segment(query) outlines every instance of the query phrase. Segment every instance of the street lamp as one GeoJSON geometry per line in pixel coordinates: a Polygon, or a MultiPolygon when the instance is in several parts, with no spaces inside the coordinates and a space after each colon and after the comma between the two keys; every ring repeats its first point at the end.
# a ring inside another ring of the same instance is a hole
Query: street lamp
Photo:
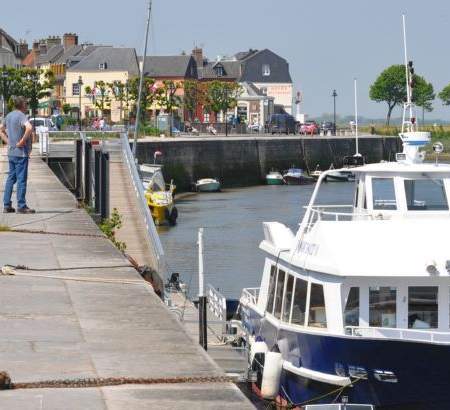
{"type": "Polygon", "coordinates": [[[79,100],[78,119],[79,127],[79,131],[82,131],[81,116],[82,103],[81,101],[82,93],[82,89],[83,83],[82,76],[80,75],[77,83],[78,85],[79,100]]]}
{"type": "Polygon", "coordinates": [[[334,111],[334,122],[333,126],[334,130],[334,134],[336,137],[336,98],[338,95],[335,89],[334,88],[332,95],[333,99],[334,111]]]}
{"type": "Polygon", "coordinates": [[[6,70],[6,65],[3,65],[2,76],[2,113],[4,118],[6,115],[6,95],[5,97],[6,91],[6,85],[8,77],[8,74],[6,70]]]}

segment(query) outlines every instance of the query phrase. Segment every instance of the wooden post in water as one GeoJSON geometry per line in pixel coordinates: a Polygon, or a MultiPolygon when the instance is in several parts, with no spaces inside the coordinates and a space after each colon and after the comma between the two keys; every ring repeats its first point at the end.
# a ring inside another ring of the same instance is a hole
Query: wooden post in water
{"type": "Polygon", "coordinates": [[[198,242],[199,264],[199,303],[198,307],[199,315],[199,344],[203,347],[206,352],[207,348],[207,298],[204,293],[204,281],[203,258],[203,228],[199,228],[198,235],[198,242]]]}

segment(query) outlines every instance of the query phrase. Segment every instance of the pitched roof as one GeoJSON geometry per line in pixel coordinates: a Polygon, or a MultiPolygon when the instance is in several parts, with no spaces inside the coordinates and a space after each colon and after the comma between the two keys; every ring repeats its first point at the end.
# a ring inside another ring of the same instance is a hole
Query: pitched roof
{"type": "Polygon", "coordinates": [[[45,64],[52,63],[58,59],[60,55],[64,52],[64,47],[61,45],[54,45],[48,50],[46,54],[41,54],[37,60],[36,65],[41,65],[45,64]]]}
{"type": "MultiPolygon", "coordinates": [[[[175,56],[150,56],[146,57],[145,62],[145,74],[150,77],[183,77],[190,76],[188,72],[189,65],[193,59],[193,57],[189,55],[177,55],[175,56]]],[[[140,60],[142,61],[142,56],[140,60]]]]}
{"type": "Polygon", "coordinates": [[[249,96],[254,97],[267,97],[261,90],[252,83],[250,82],[242,82],[241,85],[245,90],[245,91],[249,96]]]}
{"type": "Polygon", "coordinates": [[[92,71],[90,72],[100,71],[99,65],[106,63],[106,67],[103,71],[126,71],[133,75],[139,75],[139,69],[135,49],[131,48],[121,48],[101,46],[97,48],[79,62],[68,69],[68,71],[73,71],[77,72],[82,71],[92,71]]]}
{"type": "Polygon", "coordinates": [[[36,55],[34,51],[30,51],[32,52],[29,52],[27,56],[26,56],[22,62],[23,65],[29,67],[33,67],[35,63],[35,59],[36,55]]]}
{"type": "Polygon", "coordinates": [[[83,46],[79,45],[75,45],[65,50],[63,54],[58,57],[53,63],[58,64],[64,64],[66,63],[68,59],[77,55],[83,50],[83,46]]]}
{"type": "Polygon", "coordinates": [[[240,76],[240,61],[215,61],[206,63],[203,67],[198,68],[198,74],[200,79],[238,79],[240,76]],[[223,67],[224,71],[224,76],[218,77],[214,68],[219,64],[223,67]]]}

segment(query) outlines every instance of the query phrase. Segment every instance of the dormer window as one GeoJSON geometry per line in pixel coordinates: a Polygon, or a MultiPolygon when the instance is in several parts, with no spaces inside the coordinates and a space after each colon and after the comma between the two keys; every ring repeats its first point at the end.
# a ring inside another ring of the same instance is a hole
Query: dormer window
{"type": "Polygon", "coordinates": [[[222,65],[217,65],[216,67],[215,65],[214,71],[215,69],[215,73],[217,77],[223,77],[225,74],[224,69],[222,65]]]}
{"type": "Polygon", "coordinates": [[[105,62],[101,63],[99,65],[99,70],[106,70],[107,68],[107,63],[105,62]]]}
{"type": "Polygon", "coordinates": [[[262,69],[262,75],[265,76],[270,76],[271,72],[270,67],[271,66],[267,64],[263,64],[262,69]]]}

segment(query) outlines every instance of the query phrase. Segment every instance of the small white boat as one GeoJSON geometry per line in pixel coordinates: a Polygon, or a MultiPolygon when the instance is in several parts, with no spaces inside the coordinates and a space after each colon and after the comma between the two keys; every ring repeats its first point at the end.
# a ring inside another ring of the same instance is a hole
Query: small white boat
{"type": "Polygon", "coordinates": [[[320,177],[323,172],[320,168],[319,164],[317,164],[315,169],[311,174],[310,172],[310,176],[316,180],[320,177]]]}
{"type": "Polygon", "coordinates": [[[277,171],[273,170],[266,175],[266,179],[267,185],[283,185],[285,182],[281,173],[277,171]]]}
{"type": "Polygon", "coordinates": [[[335,170],[334,166],[332,163],[327,174],[326,179],[327,182],[346,182],[354,180],[354,176],[352,172],[344,170],[335,170]]]}
{"type": "Polygon", "coordinates": [[[195,184],[195,187],[196,191],[201,192],[219,192],[221,189],[221,184],[217,179],[213,178],[206,178],[198,180],[195,184]]]}

